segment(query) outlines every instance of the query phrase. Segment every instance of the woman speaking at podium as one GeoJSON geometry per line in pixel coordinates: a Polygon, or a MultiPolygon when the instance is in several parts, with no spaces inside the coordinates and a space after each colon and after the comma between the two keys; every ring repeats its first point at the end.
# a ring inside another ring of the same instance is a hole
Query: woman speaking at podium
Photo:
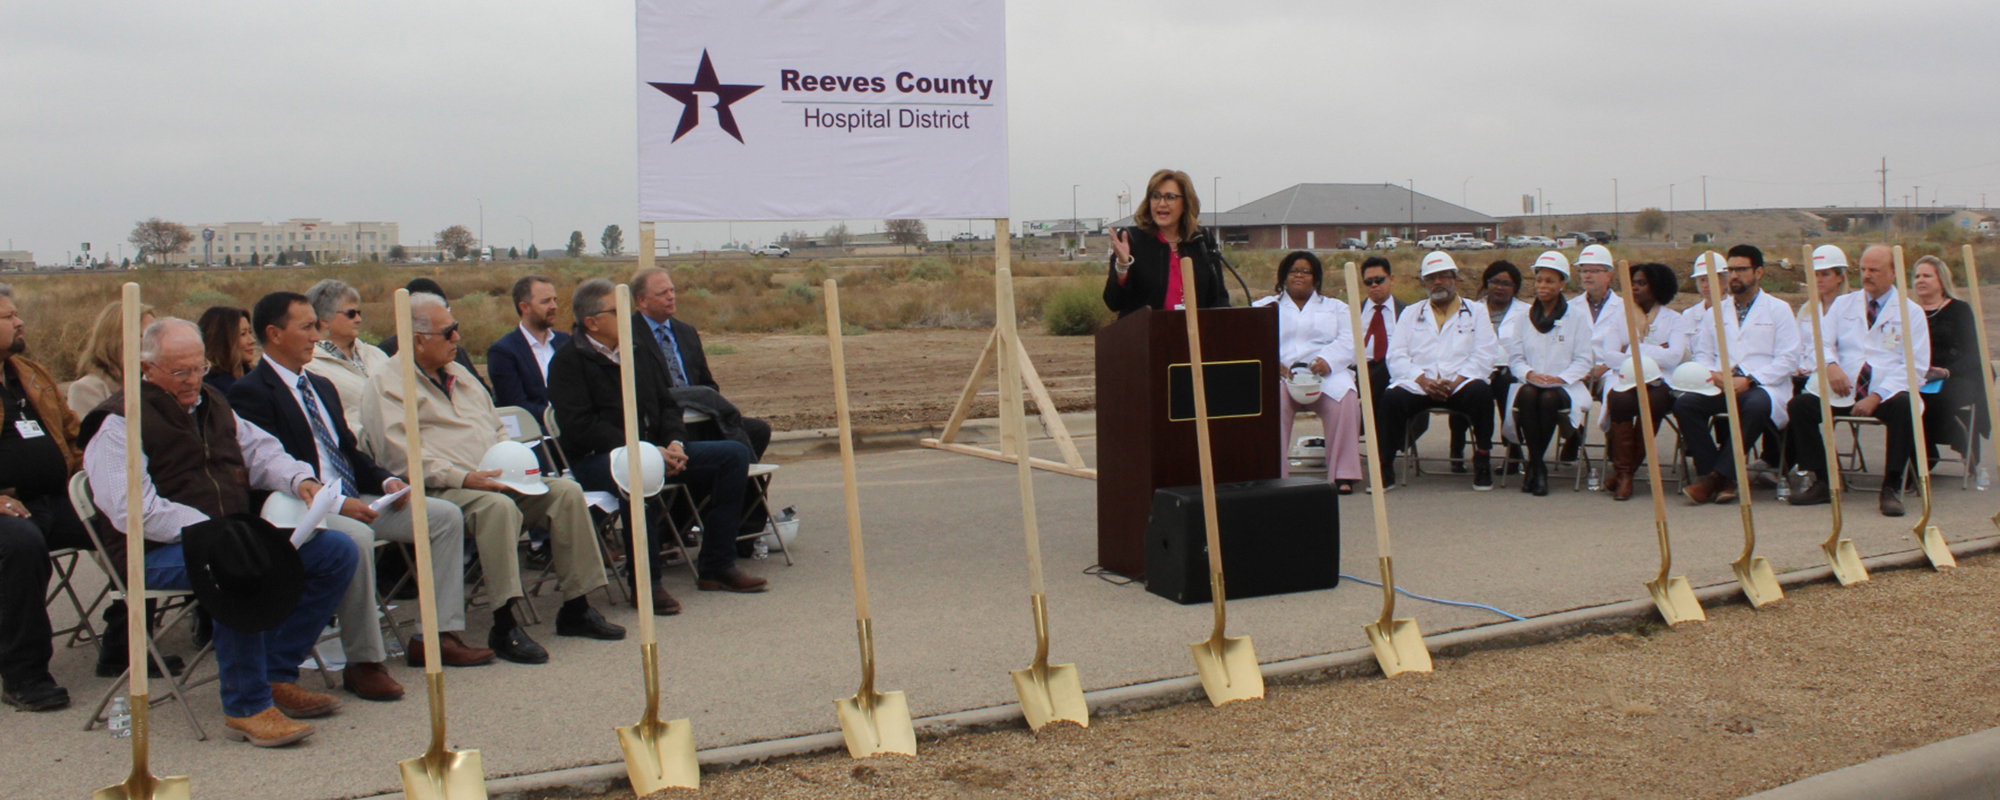
{"type": "Polygon", "coordinates": [[[1198,225],[1199,202],[1187,173],[1174,170],[1159,170],[1148,181],[1144,204],[1133,216],[1134,227],[1114,229],[1110,234],[1111,262],[1103,296],[1107,306],[1122,318],[1144,306],[1164,311],[1182,308],[1191,293],[1198,308],[1227,307],[1230,299],[1220,275],[1218,243],[1198,225]],[[1182,285],[1179,258],[1193,258],[1194,288],[1182,285]]]}

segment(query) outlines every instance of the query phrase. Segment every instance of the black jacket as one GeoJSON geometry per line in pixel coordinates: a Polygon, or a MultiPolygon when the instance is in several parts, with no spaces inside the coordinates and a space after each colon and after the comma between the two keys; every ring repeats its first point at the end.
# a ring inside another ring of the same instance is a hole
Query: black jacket
{"type": "MultiPolygon", "coordinates": [[[[290,456],[313,467],[317,474],[320,463],[317,443],[303,409],[269,364],[261,360],[253,370],[234,383],[227,396],[230,408],[241,418],[276,437],[290,456]]],[[[356,439],[345,423],[340,397],[332,382],[308,372],[307,377],[332,421],[332,434],[358,485],[348,491],[383,495],[383,484],[395,476],[358,448],[356,439]]],[[[333,476],[318,475],[323,484],[333,476]]]]}
{"type": "MultiPolygon", "coordinates": [[[[676,345],[689,385],[706,387],[720,391],[709,369],[699,334],[694,327],[671,317],[668,322],[673,333],[676,345]]],[[[665,356],[660,343],[653,333],[650,323],[643,315],[635,313],[632,318],[633,336],[640,344],[640,350],[664,370],[666,365],[665,356]]]]}
{"type": "MultiPolygon", "coordinates": [[[[572,336],[553,356],[549,368],[549,394],[559,430],[558,441],[565,454],[574,460],[606,452],[625,445],[620,366],[595,349],[582,334],[572,336]]],[[[682,420],[682,409],[673,398],[662,365],[655,359],[642,354],[634,361],[635,393],[641,440],[660,446],[689,438],[682,420]]],[[[626,347],[623,352],[628,356],[635,348],[626,347]]]]}
{"type": "MultiPolygon", "coordinates": [[[[1122,285],[1117,274],[1115,249],[1108,267],[1103,299],[1108,307],[1122,317],[1144,306],[1164,311],[1168,282],[1169,246],[1154,235],[1134,227],[1123,228],[1127,236],[1134,261],[1122,285]]],[[[1230,305],[1229,295],[1222,276],[1222,266],[1210,251],[1209,231],[1199,230],[1179,247],[1182,257],[1193,259],[1195,286],[1192,292],[1198,308],[1226,307],[1230,305]]]]}

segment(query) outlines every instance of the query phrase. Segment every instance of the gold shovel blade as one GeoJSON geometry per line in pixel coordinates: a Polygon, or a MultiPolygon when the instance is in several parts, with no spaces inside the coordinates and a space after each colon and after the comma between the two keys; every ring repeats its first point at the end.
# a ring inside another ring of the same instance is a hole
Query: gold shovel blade
{"type": "Polygon", "coordinates": [[[1767,604],[1782,600],[1784,595],[1766,558],[1759,556],[1732,563],[1732,568],[1747,598],[1753,607],[1760,608],[1767,604]]]}
{"type": "Polygon", "coordinates": [[[482,759],[479,750],[444,751],[441,758],[434,760],[428,755],[399,761],[405,796],[409,800],[484,800],[488,797],[484,780],[482,759]]]}
{"type": "Polygon", "coordinates": [[[1849,539],[1841,539],[1836,542],[1822,543],[1822,548],[1837,580],[1844,587],[1868,580],[1870,576],[1862,562],[1855,544],[1849,539]]]}
{"type": "Polygon", "coordinates": [[[1084,696],[1078,671],[1073,664],[1051,665],[1040,671],[1033,667],[1010,672],[1025,718],[1032,730],[1039,730],[1050,722],[1065,721],[1087,728],[1089,724],[1089,711],[1084,696]]]}
{"type": "Polygon", "coordinates": [[[1364,630],[1386,678],[1409,672],[1429,673],[1433,671],[1432,661],[1417,624],[1413,618],[1391,620],[1386,627],[1379,621],[1365,625],[1364,630]]]}
{"type": "Polygon", "coordinates": [[[1927,526],[1920,538],[1920,545],[1935,571],[1956,567],[1957,563],[1943,537],[1939,528],[1935,526],[1927,526]]]}
{"type": "Polygon", "coordinates": [[[1681,575],[1647,582],[1646,587],[1666,623],[1671,627],[1686,622],[1706,621],[1705,613],[1688,580],[1681,575]]]}
{"type": "Polygon", "coordinates": [[[691,723],[686,718],[654,724],[643,721],[635,725],[616,728],[634,794],[641,797],[669,788],[699,789],[700,774],[691,723]]]}
{"type": "Polygon", "coordinates": [[[142,782],[135,779],[119,784],[94,790],[91,800],[191,800],[191,789],[189,777],[183,776],[158,778],[148,775],[142,782]]]}
{"type": "Polygon", "coordinates": [[[1250,637],[1216,637],[1190,645],[1201,683],[1213,706],[1219,706],[1235,701],[1263,698],[1264,694],[1263,676],[1250,637]]]}
{"type": "Polygon", "coordinates": [[[852,758],[865,758],[887,752],[916,756],[916,742],[913,724],[905,695],[900,691],[874,694],[872,702],[858,694],[854,697],[835,701],[845,743],[852,758]]]}

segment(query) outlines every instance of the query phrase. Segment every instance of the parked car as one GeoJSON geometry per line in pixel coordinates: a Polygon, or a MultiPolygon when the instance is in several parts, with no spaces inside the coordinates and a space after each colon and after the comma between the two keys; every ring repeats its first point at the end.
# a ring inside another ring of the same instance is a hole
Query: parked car
{"type": "Polygon", "coordinates": [[[952,241],[959,242],[979,241],[979,237],[971,232],[967,231],[955,234],[952,238],[952,241]]]}
{"type": "Polygon", "coordinates": [[[1385,250],[1391,250],[1406,244],[1405,240],[1392,236],[1380,238],[1374,241],[1370,246],[1376,249],[1385,250]]]}
{"type": "Polygon", "coordinates": [[[768,244],[752,251],[753,255],[758,256],[774,256],[782,258],[788,256],[791,251],[789,248],[776,244],[768,244]]]}
{"type": "Polygon", "coordinates": [[[1434,234],[1417,241],[1416,245],[1418,249],[1427,250],[1436,250],[1447,249],[1446,245],[1454,238],[1454,234],[1434,234]]]}
{"type": "Polygon", "coordinates": [[[1586,232],[1596,243],[1607,245],[1616,241],[1617,237],[1609,231],[1594,230],[1586,232]]]}
{"type": "Polygon", "coordinates": [[[1366,249],[1366,245],[1362,240],[1350,237],[1342,239],[1338,245],[1338,249],[1345,250],[1361,250],[1366,249]]]}
{"type": "Polygon", "coordinates": [[[1557,242],[1549,237],[1537,235],[1530,235],[1528,236],[1518,237],[1525,243],[1519,246],[1532,248],[1553,249],[1557,247],[1557,242]]]}
{"type": "Polygon", "coordinates": [[[1464,238],[1455,240],[1455,249],[1464,250],[1481,250],[1496,249],[1495,243],[1471,236],[1467,236],[1464,238]]]}

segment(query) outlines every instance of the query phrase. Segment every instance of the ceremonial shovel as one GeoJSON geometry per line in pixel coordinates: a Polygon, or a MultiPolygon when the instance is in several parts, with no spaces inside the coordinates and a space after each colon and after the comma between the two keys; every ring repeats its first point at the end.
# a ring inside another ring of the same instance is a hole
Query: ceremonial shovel
{"type": "MultiPolygon", "coordinates": [[[[1721,389],[1725,399],[1731,438],[1731,450],[1738,488],[1738,499],[1745,541],[1743,553],[1731,566],[1752,606],[1759,607],[1783,599],[1783,593],[1766,558],[1754,555],[1756,542],[1750,485],[1738,402],[1732,381],[1721,389]]],[[[1726,338],[1726,328],[1722,302],[1728,286],[1719,280],[1726,267],[1712,250],[1703,256],[1708,262],[1714,323],[1716,330],[1720,372],[1725,376],[1734,376],[1726,338]]]]}
{"type": "Polygon", "coordinates": [[[1623,304],[1627,314],[1628,349],[1633,365],[1635,391],[1640,414],[1638,435],[1645,447],[1661,561],[1660,572],[1655,579],[1646,583],[1648,591],[1667,624],[1671,626],[1690,621],[1705,621],[1705,613],[1685,576],[1670,576],[1672,561],[1669,531],[1665,509],[1665,495],[1657,449],[1656,436],[1641,346],[1647,327],[1640,324],[1643,315],[1633,297],[1629,262],[1621,260],[1617,264],[1623,304]]]}
{"type": "Polygon", "coordinates": [[[149,722],[150,700],[146,659],[149,651],[146,643],[143,499],[141,471],[140,303],[140,286],[128,281],[122,291],[123,350],[122,363],[126,426],[125,453],[127,532],[126,575],[128,627],[127,638],[131,724],[132,770],[125,782],[93,791],[92,800],[190,800],[192,787],[188,776],[156,778],[149,772],[149,722]]]}
{"type": "Polygon", "coordinates": [[[1837,461],[1835,425],[1831,408],[1831,393],[1823,347],[1822,310],[1816,283],[1816,271],[1813,266],[1812,246],[1805,245],[1803,259],[1807,273],[1808,312],[1811,318],[1816,371],[1815,375],[1822,418],[1821,431],[1828,460],[1827,478],[1832,510],[1832,528],[1829,538],[1820,545],[1838,582],[1844,586],[1868,580],[1869,576],[1851,539],[1842,538],[1841,474],[1837,461]]]}
{"type": "MultiPolygon", "coordinates": [[[[1896,285],[1899,295],[1897,304],[1902,326],[1899,333],[1905,358],[1905,368],[1913,425],[1913,446],[1923,504],[1923,514],[1912,530],[1933,568],[1939,570],[1955,567],[1956,562],[1937,527],[1929,524],[1932,513],[1931,482],[1923,424],[1918,377],[1914,369],[1913,344],[1909,338],[1908,292],[1902,247],[1898,245],[1893,249],[1896,285]]],[[[1901,481],[1901,475],[1886,479],[1901,481]]],[[[1980,359],[1986,361],[1985,353],[1980,353],[1980,359]]]]}
{"type": "Polygon", "coordinates": [[[875,657],[860,517],[856,469],[846,384],[837,281],[828,278],[823,285],[827,332],[833,373],[848,534],[862,672],[862,681],[856,696],[835,701],[846,746],[852,758],[864,758],[883,753],[916,754],[916,739],[906,697],[902,691],[880,693],[875,690],[875,657]]]}
{"type": "Polygon", "coordinates": [[[408,800],[484,800],[487,796],[479,750],[451,751],[446,748],[445,697],[429,534],[418,405],[422,395],[414,361],[416,349],[408,290],[398,289],[395,294],[395,315],[401,349],[397,358],[400,366],[410,494],[408,498],[417,564],[413,568],[418,581],[420,622],[422,628],[432,741],[425,755],[398,762],[408,800]]]}
{"type": "MultiPolygon", "coordinates": [[[[645,507],[647,487],[644,477],[645,459],[641,459],[633,357],[619,358],[628,481],[626,485],[632,541],[630,564],[634,574],[646,703],[644,715],[636,725],[615,728],[624,755],[628,774],[634,793],[641,797],[669,788],[699,789],[700,776],[691,723],[685,719],[664,722],[659,717],[659,667],[654,615],[645,507]]],[[[621,336],[630,338],[632,305],[629,286],[621,283],[615,289],[617,331],[621,336]]],[[[637,353],[636,348],[626,347],[624,353],[637,353]]]]}
{"type": "MultiPolygon", "coordinates": [[[[1981,301],[1981,284],[1972,245],[1964,245],[1962,250],[1964,269],[1967,276],[1967,287],[1972,309],[1976,319],[1974,328],[1979,349],[1979,360],[1983,377],[1982,392],[1988,401],[1989,421],[2000,417],[2000,394],[1994,391],[1994,377],[1981,301]]],[[[1991,519],[1996,528],[2000,530],[2000,512],[1991,519]]]]}
{"type": "MultiPolygon", "coordinates": [[[[1381,459],[1372,456],[1368,458],[1378,551],[1378,561],[1384,592],[1384,602],[1380,619],[1363,627],[1380,666],[1387,678],[1406,672],[1431,672],[1434,668],[1415,618],[1394,619],[1395,591],[1390,543],[1390,532],[1384,491],[1381,459]]],[[[1354,343],[1358,389],[1363,405],[1362,417],[1368,442],[1380,443],[1372,396],[1372,382],[1364,349],[1365,328],[1360,324],[1360,314],[1352,314],[1350,321],[1354,328],[1354,343]]],[[[1358,304],[1362,296],[1358,282],[1358,271],[1352,262],[1347,262],[1344,271],[1348,299],[1358,304]]],[[[1388,452],[1385,446],[1377,452],[1388,452]]]]}
{"type": "MultiPolygon", "coordinates": [[[[1088,728],[1089,713],[1076,666],[1048,664],[1049,628],[1037,519],[1020,378],[1018,337],[1011,274],[1003,255],[996,270],[996,312],[1000,333],[1000,395],[1003,435],[1012,438],[1016,462],[1026,544],[1032,609],[1037,643],[1035,660],[1029,668],[1010,672],[1028,725],[1037,730],[1054,721],[1067,721],[1088,728]]],[[[998,246],[1004,247],[1004,232],[998,246]]]]}

